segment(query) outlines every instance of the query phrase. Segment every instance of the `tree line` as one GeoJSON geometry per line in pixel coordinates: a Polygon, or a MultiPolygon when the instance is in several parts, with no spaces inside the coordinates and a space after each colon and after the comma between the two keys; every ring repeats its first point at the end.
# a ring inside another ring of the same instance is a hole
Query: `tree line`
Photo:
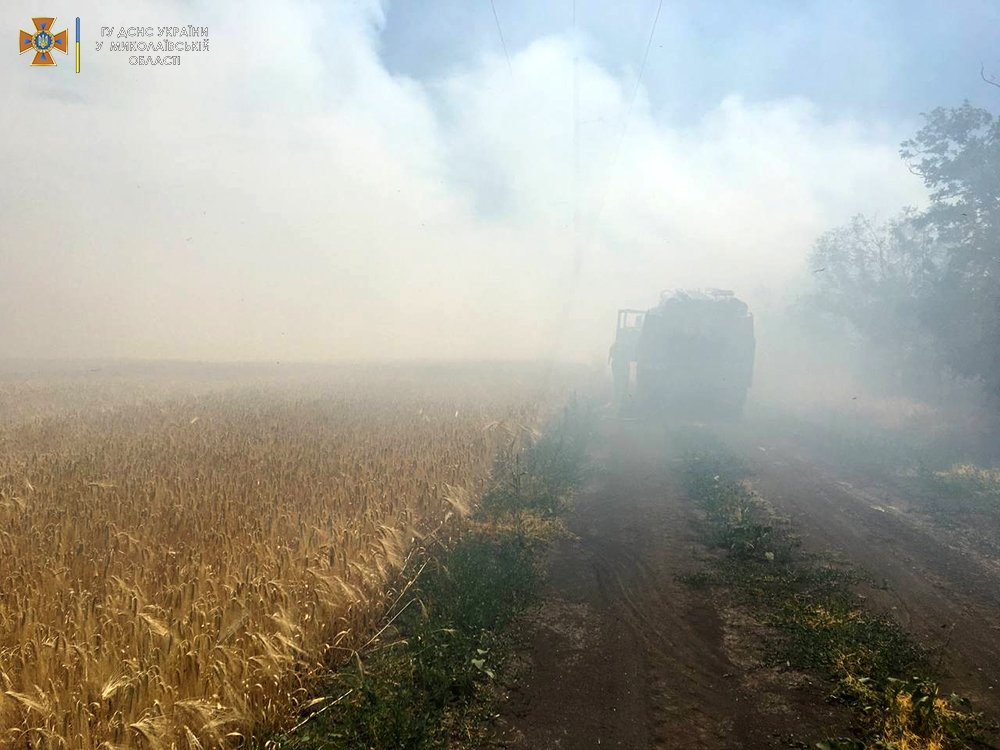
{"type": "Polygon", "coordinates": [[[1000,118],[967,102],[956,108],[938,108],[925,115],[923,127],[900,146],[900,155],[912,171],[920,175],[929,191],[931,203],[923,209],[906,208],[887,221],[861,216],[820,236],[809,253],[814,282],[805,307],[847,325],[869,351],[879,353],[901,380],[910,383],[928,378],[956,377],[977,382],[995,396],[1000,396],[1000,118]]]}

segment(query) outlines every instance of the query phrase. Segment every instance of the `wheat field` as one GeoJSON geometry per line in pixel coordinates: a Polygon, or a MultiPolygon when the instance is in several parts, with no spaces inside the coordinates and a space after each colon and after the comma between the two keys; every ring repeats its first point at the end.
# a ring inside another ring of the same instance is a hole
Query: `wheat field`
{"type": "Polygon", "coordinates": [[[387,581],[422,535],[440,532],[460,498],[476,497],[486,487],[495,458],[542,418],[560,390],[538,372],[501,372],[487,368],[361,369],[314,373],[290,382],[272,373],[244,383],[232,372],[195,386],[185,382],[191,372],[169,377],[10,378],[0,382],[0,745],[18,748],[197,748],[245,746],[252,735],[282,726],[313,696],[314,678],[363,643],[377,622],[387,581]]]}

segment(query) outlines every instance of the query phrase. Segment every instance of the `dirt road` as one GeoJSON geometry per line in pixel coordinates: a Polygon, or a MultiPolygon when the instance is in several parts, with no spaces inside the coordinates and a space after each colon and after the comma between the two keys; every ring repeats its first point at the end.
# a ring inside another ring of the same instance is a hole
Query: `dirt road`
{"type": "MultiPolygon", "coordinates": [[[[576,538],[559,544],[552,557],[551,574],[542,604],[526,627],[522,676],[514,686],[503,718],[502,745],[519,748],[746,748],[811,747],[819,738],[846,733],[851,719],[843,708],[826,700],[828,686],[811,676],[765,668],[759,627],[743,619],[710,592],[686,585],[679,577],[697,570],[711,552],[701,544],[692,525],[696,513],[681,489],[681,459],[661,434],[632,422],[608,420],[601,427],[592,475],[568,523],[576,538]]],[[[889,585],[872,604],[893,613],[930,648],[942,653],[943,667],[951,674],[947,687],[975,698],[979,708],[1000,717],[1000,575],[995,565],[970,548],[947,542],[882,496],[874,503],[872,493],[775,444],[763,451],[745,444],[741,449],[753,464],[758,488],[780,513],[790,516],[807,550],[836,555],[863,567],[889,585]]]]}

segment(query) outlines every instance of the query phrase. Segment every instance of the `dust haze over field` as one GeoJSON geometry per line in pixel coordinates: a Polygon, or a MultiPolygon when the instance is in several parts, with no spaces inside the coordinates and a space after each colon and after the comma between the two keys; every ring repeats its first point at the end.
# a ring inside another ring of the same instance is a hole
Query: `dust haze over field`
{"type": "Polygon", "coordinates": [[[899,141],[915,130],[917,112],[958,91],[973,96],[980,48],[958,49],[997,13],[982,3],[957,20],[942,8],[920,6],[909,23],[918,40],[949,44],[956,58],[940,73],[894,30],[892,13],[850,6],[835,15],[815,3],[753,17],[735,6],[664,5],[644,70],[641,64],[657,3],[639,3],[620,14],[581,1],[574,32],[571,5],[542,8],[497,1],[506,56],[489,5],[375,3],[79,3],[70,9],[30,1],[4,6],[3,26],[11,29],[44,10],[69,26],[78,14],[84,22],[84,74],[28,69],[26,59],[7,54],[0,63],[4,92],[0,217],[6,230],[0,261],[0,350],[5,356],[276,360],[548,358],[602,361],[617,306],[650,306],[665,287],[713,286],[737,289],[756,311],[778,306],[806,271],[806,251],[819,233],[861,211],[883,215],[926,200],[926,190],[897,156],[899,141]],[[174,69],[140,68],[89,49],[99,25],[207,24],[212,50],[174,69]],[[580,180],[575,180],[573,140],[573,58],[579,58],[580,180]],[[911,67],[930,77],[933,93],[897,83],[911,67]],[[573,243],[574,191],[580,202],[580,242],[573,243]]]}

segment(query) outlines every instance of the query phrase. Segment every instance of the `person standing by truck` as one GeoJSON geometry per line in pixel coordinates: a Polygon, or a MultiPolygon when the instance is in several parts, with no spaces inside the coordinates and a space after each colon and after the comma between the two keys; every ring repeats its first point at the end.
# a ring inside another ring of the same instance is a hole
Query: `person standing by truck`
{"type": "Polygon", "coordinates": [[[644,310],[621,309],[618,313],[615,339],[609,350],[609,361],[612,372],[614,405],[620,409],[629,402],[631,388],[632,364],[635,360],[638,341],[641,330],[644,310]]]}
{"type": "Polygon", "coordinates": [[[621,341],[616,340],[609,349],[609,362],[611,366],[613,385],[613,403],[617,406],[621,406],[628,392],[630,361],[625,352],[621,341]]]}

